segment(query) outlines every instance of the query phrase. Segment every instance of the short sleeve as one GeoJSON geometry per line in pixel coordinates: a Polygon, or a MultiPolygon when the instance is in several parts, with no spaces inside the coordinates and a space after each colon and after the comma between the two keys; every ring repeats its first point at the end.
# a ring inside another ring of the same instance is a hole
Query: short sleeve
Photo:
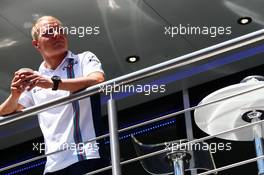
{"type": "Polygon", "coordinates": [[[30,107],[34,105],[34,103],[32,95],[30,91],[24,91],[21,95],[18,101],[18,103],[25,107],[25,108],[30,107]]]}
{"type": "Polygon", "coordinates": [[[94,72],[99,72],[104,73],[100,60],[96,57],[96,55],[91,52],[85,52],[79,55],[80,57],[81,62],[82,66],[82,70],[83,76],[86,76],[94,72]]]}

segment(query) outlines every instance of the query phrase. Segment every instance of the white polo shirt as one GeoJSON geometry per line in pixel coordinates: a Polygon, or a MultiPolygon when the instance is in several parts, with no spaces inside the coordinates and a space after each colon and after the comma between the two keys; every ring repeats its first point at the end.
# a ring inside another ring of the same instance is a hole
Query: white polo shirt
{"type": "MultiPolygon", "coordinates": [[[[84,145],[83,142],[95,137],[95,132],[93,122],[91,107],[90,98],[87,98],[77,101],[42,112],[38,114],[38,121],[44,137],[45,143],[45,155],[67,147],[71,149],[59,153],[48,156],[44,173],[58,171],[78,161],[95,158],[100,158],[98,150],[99,146],[95,141],[84,145]]],[[[54,70],[46,68],[43,62],[39,68],[39,73],[45,76],[50,77],[56,75],[61,77],[62,79],[66,79],[70,77],[82,77],[94,72],[103,72],[100,61],[98,59],[92,52],[86,52],[76,55],[69,51],[67,55],[59,66],[54,70]],[[73,59],[73,70],[68,69],[69,59],[73,59]]],[[[69,91],[59,90],[55,91],[38,87],[34,87],[31,91],[25,91],[17,102],[25,107],[36,105],[61,97],[70,95],[69,91]]]]}

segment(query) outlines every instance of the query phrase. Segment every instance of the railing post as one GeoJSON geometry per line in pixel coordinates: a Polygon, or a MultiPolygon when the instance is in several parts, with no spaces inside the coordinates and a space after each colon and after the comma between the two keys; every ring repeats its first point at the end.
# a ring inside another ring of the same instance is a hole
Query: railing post
{"type": "Polygon", "coordinates": [[[110,96],[110,98],[107,103],[108,113],[108,121],[109,125],[110,141],[111,158],[112,168],[112,175],[121,175],[120,156],[119,140],[118,135],[118,123],[116,105],[115,101],[112,97],[112,93],[110,96]]]}
{"type": "MultiPolygon", "coordinates": [[[[194,140],[193,131],[192,122],[191,113],[190,111],[183,113],[185,114],[185,118],[186,132],[188,141],[190,140],[194,140]]],[[[182,93],[184,105],[184,109],[190,108],[190,102],[189,93],[188,89],[183,89],[182,93]]],[[[190,161],[190,166],[194,166],[195,165],[195,161],[193,157],[194,157],[193,153],[191,150],[191,155],[192,157],[190,161]]],[[[195,175],[197,174],[197,170],[195,169],[193,169],[189,172],[191,172],[191,175],[195,175]]]]}

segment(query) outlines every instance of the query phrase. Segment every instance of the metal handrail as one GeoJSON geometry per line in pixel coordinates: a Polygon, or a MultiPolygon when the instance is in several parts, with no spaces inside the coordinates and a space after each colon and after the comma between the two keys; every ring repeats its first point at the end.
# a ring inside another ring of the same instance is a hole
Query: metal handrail
{"type": "Polygon", "coordinates": [[[242,161],[236,163],[230,164],[229,165],[218,168],[208,171],[205,171],[207,172],[196,174],[199,175],[206,175],[218,172],[232,168],[236,167],[250,163],[257,161],[261,159],[264,159],[264,156],[261,156],[257,157],[249,159],[242,161]]]}
{"type": "MultiPolygon", "coordinates": [[[[181,114],[184,114],[185,112],[189,112],[193,110],[197,109],[210,105],[239,96],[245,94],[264,88],[264,85],[262,85],[255,88],[252,88],[239,93],[234,94],[230,96],[225,97],[209,102],[200,104],[196,106],[188,108],[178,111],[150,120],[131,126],[118,130],[118,133],[124,132],[129,130],[144,126],[149,124],[174,117],[181,114]]],[[[0,172],[8,170],[18,166],[23,165],[30,162],[42,159],[50,155],[58,153],[66,150],[67,149],[63,149],[61,150],[60,150],[43,155],[26,160],[0,169],[0,172]]],[[[85,144],[91,142],[102,139],[110,136],[108,135],[110,134],[106,134],[90,139],[89,140],[84,142],[85,144]]],[[[251,124],[248,126],[254,125],[256,124],[251,124]]],[[[111,166],[107,167],[110,168],[111,168],[111,166]]],[[[105,169],[103,170],[107,170],[109,169],[105,169]]]]}
{"type": "MultiPolygon", "coordinates": [[[[211,170],[207,171],[206,172],[197,174],[198,175],[206,175],[215,173],[229,169],[243,165],[254,162],[261,159],[264,159],[264,156],[261,156],[257,157],[249,159],[235,163],[227,165],[228,166],[225,166],[211,170]]],[[[105,167],[101,169],[96,170],[85,174],[86,175],[91,175],[106,171],[111,169],[111,166],[106,166],[108,167],[105,167]]],[[[124,164],[123,162],[120,164],[124,164]]]]}
{"type": "Polygon", "coordinates": [[[248,45],[259,41],[264,39],[264,28],[255,32],[250,33],[246,35],[232,39],[228,41],[193,52],[189,54],[184,55],[162,63],[157,64],[123,76],[101,83],[88,88],[85,90],[71,95],[66,97],[59,98],[55,100],[51,101],[25,109],[23,112],[10,115],[6,116],[5,118],[0,121],[0,126],[2,126],[30,116],[61,105],[64,105],[71,102],[85,98],[100,92],[104,92],[103,88],[108,87],[113,87],[114,83],[117,86],[126,84],[158,74],[167,71],[200,61],[205,59],[228,51],[248,45]]]}

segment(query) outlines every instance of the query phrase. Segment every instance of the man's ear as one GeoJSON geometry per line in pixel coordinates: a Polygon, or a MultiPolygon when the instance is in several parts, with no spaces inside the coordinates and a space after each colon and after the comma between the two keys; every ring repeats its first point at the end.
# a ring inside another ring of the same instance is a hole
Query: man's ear
{"type": "Polygon", "coordinates": [[[32,40],[32,44],[38,51],[39,48],[39,44],[37,40],[32,40]]]}

